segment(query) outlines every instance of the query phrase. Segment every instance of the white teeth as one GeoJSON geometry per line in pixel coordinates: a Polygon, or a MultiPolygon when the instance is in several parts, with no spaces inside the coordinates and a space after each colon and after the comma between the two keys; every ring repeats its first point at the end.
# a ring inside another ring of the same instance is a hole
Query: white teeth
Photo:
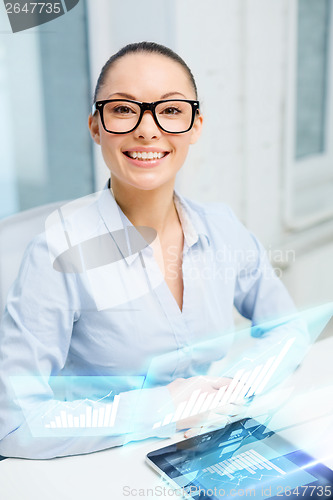
{"type": "Polygon", "coordinates": [[[134,159],[151,160],[155,159],[159,159],[163,158],[166,154],[167,153],[157,152],[142,152],[130,151],[132,152],[127,152],[128,156],[129,156],[134,159]]]}

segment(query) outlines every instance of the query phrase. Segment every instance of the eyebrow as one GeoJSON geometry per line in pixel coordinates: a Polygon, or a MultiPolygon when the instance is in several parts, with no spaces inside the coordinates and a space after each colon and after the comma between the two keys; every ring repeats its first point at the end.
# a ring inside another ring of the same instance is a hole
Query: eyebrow
{"type": "MultiPolygon", "coordinates": [[[[108,95],[107,99],[108,99],[115,95],[118,95],[127,99],[134,100],[138,100],[132,95],[127,93],[121,92],[116,92],[109,95],[108,95]]],[[[161,96],[160,99],[166,99],[171,96],[176,95],[182,96],[182,97],[186,99],[186,96],[183,94],[179,92],[175,91],[171,92],[169,92],[161,96]]]]}

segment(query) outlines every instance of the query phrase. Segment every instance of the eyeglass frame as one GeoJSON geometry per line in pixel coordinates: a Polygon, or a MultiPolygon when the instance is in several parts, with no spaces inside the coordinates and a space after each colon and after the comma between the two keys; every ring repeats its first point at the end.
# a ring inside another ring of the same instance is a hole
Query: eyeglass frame
{"type": "Polygon", "coordinates": [[[92,117],[98,110],[100,115],[100,116],[103,127],[106,132],[116,134],[126,134],[134,131],[140,124],[145,111],[151,111],[152,115],[157,126],[163,131],[167,133],[174,134],[178,134],[185,133],[191,130],[197,113],[198,115],[200,111],[199,107],[200,105],[198,100],[174,99],[161,100],[149,103],[147,102],[143,102],[127,99],[109,99],[107,100],[100,100],[95,102],[92,107],[92,117]],[[115,132],[107,130],[104,120],[104,108],[107,103],[112,102],[120,102],[128,102],[133,104],[137,104],[140,108],[140,113],[137,124],[133,128],[128,131],[124,132],[115,132]],[[192,116],[190,125],[188,129],[184,131],[178,132],[172,132],[168,131],[161,126],[158,121],[155,110],[157,105],[166,102],[186,102],[191,104],[192,110],[192,116]]]}

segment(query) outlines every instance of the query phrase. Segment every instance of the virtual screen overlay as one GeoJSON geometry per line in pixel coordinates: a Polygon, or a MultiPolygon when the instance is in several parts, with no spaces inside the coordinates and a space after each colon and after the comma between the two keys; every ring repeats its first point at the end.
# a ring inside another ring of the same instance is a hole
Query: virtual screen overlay
{"type": "Polygon", "coordinates": [[[307,455],[279,437],[265,426],[252,419],[245,419],[220,429],[183,441],[148,454],[148,458],[168,477],[174,488],[182,491],[186,498],[216,500],[222,498],[293,498],[330,498],[333,493],[333,472],[307,455]]]}
{"type": "MultiPolygon", "coordinates": [[[[30,375],[10,376],[14,402],[21,409],[29,431],[35,437],[49,436],[54,437],[116,435],[145,430],[152,435],[158,435],[159,429],[198,414],[209,416],[207,423],[221,416],[237,416],[237,420],[247,417],[259,417],[263,412],[272,415],[296,397],[303,398],[302,391],[295,388],[288,378],[300,364],[308,348],[308,342],[302,344],[303,333],[307,333],[311,344],[324,328],[332,314],[332,304],[303,312],[300,316],[281,319],[273,324],[277,333],[272,340],[258,339],[258,348],[246,349],[244,354],[224,357],[224,352],[231,343],[227,335],[193,345],[187,352],[180,350],[154,357],[146,374],[129,376],[79,376],[64,374],[60,376],[41,376],[30,375]],[[189,376],[193,365],[193,375],[200,374],[200,367],[207,374],[215,376],[229,377],[230,383],[211,393],[193,386],[193,393],[179,394],[179,404],[173,405],[169,398],[160,398],[157,403],[154,390],[171,382],[170,374],[175,373],[179,366],[188,366],[189,376]],[[303,329],[298,328],[298,324],[305,325],[303,329]]],[[[320,386],[307,387],[305,397],[314,400],[321,397],[322,391],[329,391],[330,380],[319,380],[320,386]]],[[[244,347],[246,337],[250,337],[254,328],[235,333],[235,344],[244,347]]],[[[270,323],[259,327],[270,331],[275,330],[270,323]]],[[[280,426],[279,421],[273,429],[280,426]]]]}

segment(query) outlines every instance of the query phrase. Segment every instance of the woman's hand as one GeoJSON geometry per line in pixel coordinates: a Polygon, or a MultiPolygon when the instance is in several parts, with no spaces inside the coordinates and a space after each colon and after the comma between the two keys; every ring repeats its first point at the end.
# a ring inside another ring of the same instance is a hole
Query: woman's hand
{"type": "MultiPolygon", "coordinates": [[[[243,407],[240,401],[236,403],[223,405],[212,410],[208,410],[181,419],[177,421],[177,430],[188,429],[185,433],[183,437],[190,437],[205,432],[209,429],[226,426],[236,417],[240,414],[243,407]]],[[[179,378],[175,380],[167,386],[172,397],[175,408],[183,402],[189,400],[194,391],[200,390],[199,396],[205,392],[207,397],[211,394],[217,394],[220,388],[224,386],[229,386],[232,381],[232,378],[222,377],[195,376],[187,379],[179,378]]]]}
{"type": "MultiPolygon", "coordinates": [[[[216,394],[220,388],[231,383],[232,379],[223,377],[195,376],[187,379],[179,378],[173,381],[167,386],[172,397],[175,408],[176,408],[182,403],[189,400],[194,391],[200,390],[200,394],[207,393],[206,398],[211,394],[216,394]]],[[[194,427],[200,426],[207,421],[207,418],[210,411],[208,410],[203,413],[199,413],[195,415],[187,417],[177,421],[177,428],[178,430],[196,426],[194,427]]]]}

